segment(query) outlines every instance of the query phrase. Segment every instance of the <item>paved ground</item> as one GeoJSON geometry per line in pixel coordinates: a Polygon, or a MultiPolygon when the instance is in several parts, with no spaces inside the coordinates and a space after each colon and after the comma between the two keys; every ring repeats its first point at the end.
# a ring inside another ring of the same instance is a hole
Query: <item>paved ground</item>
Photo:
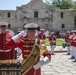
{"type": "MultiPolygon", "coordinates": [[[[66,46],[64,49],[62,46],[56,46],[55,49],[55,51],[62,50],[67,50],[66,46]]],[[[48,50],[50,51],[51,50],[49,45],[48,47],[47,45],[48,50]]]]}
{"type": "MultiPolygon", "coordinates": [[[[70,59],[71,56],[70,55],[66,55],[66,52],[61,52],[63,53],[55,53],[55,55],[52,55],[51,60],[49,64],[43,66],[42,69],[42,73],[41,71],[42,75],[76,75],[76,62],[73,62],[74,59],[70,59]]],[[[59,49],[63,48],[61,46],[56,48],[57,49],[58,48],[59,49]]],[[[47,48],[50,50],[50,47],[47,48]]],[[[65,49],[66,51],[66,48],[65,49]]]]}

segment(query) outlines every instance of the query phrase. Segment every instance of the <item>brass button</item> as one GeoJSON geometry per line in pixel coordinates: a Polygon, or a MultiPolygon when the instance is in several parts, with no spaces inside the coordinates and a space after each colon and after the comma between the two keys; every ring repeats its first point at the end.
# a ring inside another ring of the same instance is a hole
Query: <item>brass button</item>
{"type": "Polygon", "coordinates": [[[5,46],[4,49],[5,51],[5,46]]]}
{"type": "Polygon", "coordinates": [[[6,52],[6,50],[3,50],[3,52],[6,52]]]}

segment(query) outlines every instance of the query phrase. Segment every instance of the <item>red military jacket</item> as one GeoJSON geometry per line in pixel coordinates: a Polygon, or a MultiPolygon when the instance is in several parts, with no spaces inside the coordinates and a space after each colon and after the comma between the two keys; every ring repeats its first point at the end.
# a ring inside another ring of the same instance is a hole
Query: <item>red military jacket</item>
{"type": "Polygon", "coordinates": [[[76,38],[76,35],[72,35],[70,44],[72,45],[70,46],[76,46],[75,43],[76,45],[76,40],[73,38],[76,38]]]}
{"type": "Polygon", "coordinates": [[[56,41],[56,37],[57,36],[53,35],[54,36],[50,35],[49,38],[50,43],[52,41],[56,41]]]}
{"type": "MultiPolygon", "coordinates": [[[[24,60],[25,59],[26,59],[32,50],[32,49],[34,45],[35,41],[34,37],[33,39],[29,38],[22,38],[15,43],[12,39],[7,42],[6,44],[10,47],[14,48],[17,47],[21,48],[24,60]]],[[[35,71],[32,67],[31,70],[30,70],[24,75],[31,75],[29,74],[34,75],[34,71],[35,71]]],[[[46,55],[50,60],[51,58],[50,52],[46,52],[42,55],[45,57],[46,55]]],[[[41,75],[41,73],[40,70],[41,72],[40,68],[36,71],[36,75],[41,75]]]]}
{"type": "Polygon", "coordinates": [[[70,34],[66,34],[64,38],[65,40],[65,42],[70,42],[70,38],[69,40],[70,34]]]}
{"type": "Polygon", "coordinates": [[[12,35],[11,35],[7,33],[4,34],[0,33],[0,60],[4,60],[13,59],[13,57],[14,53],[13,55],[14,50],[12,53],[12,49],[7,47],[6,44],[6,40],[7,42],[10,38],[11,40],[12,35]]]}
{"type": "Polygon", "coordinates": [[[45,34],[43,33],[39,33],[38,35],[38,39],[43,40],[47,39],[46,38],[45,34]]]}
{"type": "Polygon", "coordinates": [[[70,45],[73,46],[74,46],[74,42],[75,44],[74,40],[75,42],[74,38],[76,35],[70,35],[69,40],[70,38],[70,45]]]}

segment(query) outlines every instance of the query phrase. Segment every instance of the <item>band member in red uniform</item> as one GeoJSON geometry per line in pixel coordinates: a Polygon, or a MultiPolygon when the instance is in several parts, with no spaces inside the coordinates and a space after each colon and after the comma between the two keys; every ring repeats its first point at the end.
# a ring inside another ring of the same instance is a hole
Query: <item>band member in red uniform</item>
{"type": "Polygon", "coordinates": [[[50,59],[51,61],[51,56],[50,52],[46,49],[46,51],[44,51],[42,55],[43,55],[44,58],[41,60],[39,60],[40,56],[37,57],[38,54],[37,53],[38,50],[35,50],[36,41],[35,43],[36,40],[35,35],[35,30],[37,29],[38,25],[34,23],[30,23],[30,24],[25,25],[25,27],[27,30],[27,35],[24,39],[24,37],[20,38],[24,33],[24,31],[23,31],[15,36],[6,43],[7,45],[8,47],[9,45],[9,48],[13,47],[11,48],[19,47],[22,51],[23,60],[22,67],[23,70],[22,75],[31,75],[29,74],[34,75],[41,75],[41,71],[40,67],[44,65],[45,64],[49,63],[50,59]],[[35,61],[34,63],[34,60],[32,60],[35,58],[35,60],[39,61],[37,62],[35,61]],[[28,65],[30,67],[28,68],[26,69],[28,70],[25,69],[28,65]],[[33,57],[33,58],[33,59],[32,59],[31,58],[31,62],[29,58],[32,57],[33,57]],[[28,64],[28,59],[30,62],[29,62],[28,64]],[[32,52],[35,51],[37,52],[32,52]],[[30,65],[31,64],[33,65],[30,65]]]}
{"type": "Polygon", "coordinates": [[[4,60],[13,59],[14,57],[14,50],[12,50],[12,49],[7,47],[6,45],[6,41],[8,41],[11,37],[12,39],[12,34],[11,36],[8,32],[7,34],[6,28],[7,30],[8,23],[4,22],[1,22],[0,25],[0,60],[4,60]]]}
{"type": "Polygon", "coordinates": [[[40,33],[38,35],[38,39],[42,42],[40,43],[45,43],[46,36],[45,35],[45,29],[40,29],[40,33]]]}
{"type": "Polygon", "coordinates": [[[54,49],[56,45],[56,35],[55,37],[54,32],[51,32],[51,36],[50,34],[49,38],[51,50],[51,54],[54,55],[54,49]]]}
{"type": "Polygon", "coordinates": [[[76,62],[76,39],[76,35],[74,31],[72,32],[71,30],[71,37],[70,35],[71,43],[70,41],[71,49],[70,47],[71,53],[71,59],[75,59],[73,62],[76,62]]]}
{"type": "Polygon", "coordinates": [[[74,59],[74,45],[73,47],[74,43],[73,41],[75,41],[76,34],[73,32],[71,32],[71,34],[69,38],[70,40],[70,50],[71,58],[69,59],[74,59]]]}
{"type": "MultiPolygon", "coordinates": [[[[70,35],[70,31],[67,31],[65,37],[64,38],[66,43],[70,43],[70,38],[69,40],[70,35]]],[[[70,53],[70,46],[67,46],[67,55],[71,54],[70,53]]]]}
{"type": "Polygon", "coordinates": [[[40,29],[40,33],[38,35],[38,39],[43,40],[47,39],[46,38],[45,33],[45,29],[40,29]]]}

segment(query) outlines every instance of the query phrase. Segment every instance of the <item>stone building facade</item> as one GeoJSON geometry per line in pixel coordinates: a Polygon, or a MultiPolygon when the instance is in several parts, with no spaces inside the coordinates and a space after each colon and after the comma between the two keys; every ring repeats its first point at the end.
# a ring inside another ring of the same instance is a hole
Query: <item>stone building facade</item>
{"type": "Polygon", "coordinates": [[[58,31],[63,30],[61,31],[65,30],[63,31],[70,30],[74,29],[74,10],[70,10],[64,9],[66,10],[62,9],[56,9],[55,7],[46,5],[42,0],[31,0],[28,4],[24,5],[19,6],[21,7],[16,7],[16,10],[0,10],[0,22],[3,21],[5,21],[9,23],[9,28],[11,25],[11,29],[16,30],[18,28],[19,28],[23,29],[25,24],[35,22],[33,23],[37,23],[41,28],[49,29],[47,30],[54,31],[58,31]]]}

